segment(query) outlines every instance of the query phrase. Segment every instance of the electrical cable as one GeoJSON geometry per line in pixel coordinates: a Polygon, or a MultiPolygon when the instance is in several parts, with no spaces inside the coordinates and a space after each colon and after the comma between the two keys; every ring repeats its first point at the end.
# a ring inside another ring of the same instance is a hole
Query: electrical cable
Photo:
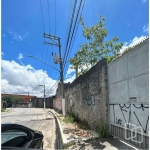
{"type": "Polygon", "coordinates": [[[40,1],[41,10],[42,16],[42,18],[44,30],[45,33],[45,28],[43,15],[42,7],[41,0],[40,1]]]}
{"type": "Polygon", "coordinates": [[[52,89],[56,86],[59,81],[60,78],[57,79],[59,80],[55,82],[55,83],[50,89],[47,93],[46,96],[50,93],[52,89]]]}
{"type": "MultiPolygon", "coordinates": [[[[42,4],[41,0],[40,1],[40,5],[42,17],[43,26],[44,30],[44,34],[45,32],[45,26],[43,14],[42,4]]],[[[44,44],[45,46],[44,42],[45,40],[45,36],[43,40],[43,44],[42,57],[42,61],[44,58],[44,50],[45,52],[44,48],[45,50],[44,44]]],[[[41,73],[40,77],[40,81],[39,79],[41,85],[43,79],[43,75],[41,73]]],[[[43,63],[41,61],[41,68],[44,70],[45,63],[43,67],[43,63]]]]}
{"type": "MultiPolygon", "coordinates": [[[[82,0],[81,0],[79,6],[78,13],[77,13],[75,22],[73,30],[71,37],[70,44],[69,42],[69,46],[66,56],[66,60],[67,60],[70,49],[71,44],[74,33],[77,21],[79,15],[80,7],[81,9],[82,0]]],[[[67,62],[65,62],[64,67],[66,63],[67,62]]]]}
{"type": "Polygon", "coordinates": [[[49,0],[47,0],[48,8],[48,12],[49,24],[49,34],[50,32],[50,18],[49,5],[49,0]]]}
{"type": "Polygon", "coordinates": [[[70,38],[71,31],[74,18],[75,11],[77,3],[77,0],[75,0],[74,7],[73,5],[73,10],[71,19],[71,23],[69,28],[69,32],[67,33],[69,33],[67,38],[67,42],[65,43],[67,43],[65,47],[64,60],[65,61],[66,60],[66,56],[68,45],[70,38]]]}
{"type": "Polygon", "coordinates": [[[54,35],[56,35],[56,0],[55,1],[55,26],[54,31],[54,35]]]}
{"type": "Polygon", "coordinates": [[[78,11],[76,17],[74,26],[71,38],[69,45],[69,46],[65,59],[64,63],[65,61],[64,65],[63,70],[66,70],[65,67],[68,57],[68,54],[70,58],[71,51],[74,43],[74,42],[78,28],[79,22],[78,20],[77,28],[76,29],[76,24],[79,16],[79,12],[81,16],[84,6],[85,2],[85,0],[83,4],[82,3],[82,0],[80,2],[78,11]],[[82,8],[82,9],[81,8],[81,4],[82,5],[83,5],[82,8]],[[74,37],[74,33],[75,31],[75,35],[74,37]],[[81,10],[81,11],[80,12],[80,8],[81,10]],[[73,43],[72,41],[73,38],[73,43]]]}
{"type": "MultiPolygon", "coordinates": [[[[67,28],[66,29],[69,29],[69,23],[70,25],[69,20],[71,21],[70,17],[71,19],[71,6],[73,6],[73,0],[70,2],[69,14],[68,19],[67,28]],[[71,2],[72,2],[72,3],[71,4],[71,2]]],[[[69,30],[68,31],[68,33],[66,30],[65,40],[64,44],[64,48],[62,49],[65,49],[65,45],[67,44],[67,37],[69,30]]],[[[63,57],[64,57],[64,56],[63,55],[63,57]]]]}

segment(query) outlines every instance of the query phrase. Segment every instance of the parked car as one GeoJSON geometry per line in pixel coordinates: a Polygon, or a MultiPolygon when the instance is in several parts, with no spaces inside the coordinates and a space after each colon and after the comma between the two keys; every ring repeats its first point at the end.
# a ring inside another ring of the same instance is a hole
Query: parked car
{"type": "Polygon", "coordinates": [[[2,124],[1,127],[1,145],[2,149],[9,149],[11,146],[11,149],[22,147],[23,148],[30,148],[39,149],[43,149],[43,136],[42,132],[34,130],[31,129],[21,125],[17,124],[2,124]]]}

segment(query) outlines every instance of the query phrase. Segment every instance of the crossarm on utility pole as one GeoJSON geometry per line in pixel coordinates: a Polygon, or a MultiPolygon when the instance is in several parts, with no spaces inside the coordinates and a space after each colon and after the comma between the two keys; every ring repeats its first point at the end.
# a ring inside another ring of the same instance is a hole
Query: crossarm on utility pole
{"type": "Polygon", "coordinates": [[[62,103],[62,107],[63,115],[65,115],[65,106],[64,91],[64,86],[63,71],[63,63],[61,55],[61,49],[60,38],[55,36],[53,36],[49,34],[44,33],[44,37],[47,38],[48,38],[52,41],[53,41],[53,43],[51,42],[45,42],[45,44],[47,44],[54,45],[59,47],[59,51],[60,65],[60,74],[61,80],[60,78],[61,84],[61,93],[62,103]]]}

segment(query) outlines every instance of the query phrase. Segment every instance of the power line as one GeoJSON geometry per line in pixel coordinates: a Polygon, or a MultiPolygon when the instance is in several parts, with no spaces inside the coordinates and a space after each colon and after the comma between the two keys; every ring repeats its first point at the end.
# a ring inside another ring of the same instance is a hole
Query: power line
{"type": "MultiPolygon", "coordinates": [[[[46,47],[46,52],[44,48],[45,48],[43,45],[42,57],[42,61],[43,59],[46,63],[47,61],[50,62],[50,58],[48,58],[49,51],[49,47],[46,47]]],[[[49,33],[51,29],[50,28],[50,12],[49,1],[47,0],[48,10],[48,16],[49,20],[48,18],[49,22],[49,33]]],[[[43,16],[42,8],[42,4],[40,2],[42,16],[44,28],[44,34],[45,32],[45,28],[43,16]]],[[[56,31],[56,0],[55,1],[55,33],[56,31]]],[[[46,68],[45,64],[43,67],[41,64],[41,68],[44,70],[48,70],[48,65],[46,68]]],[[[42,81],[45,82],[45,78],[47,77],[44,77],[44,74],[41,78],[41,83],[42,81]]],[[[45,38],[44,36],[44,40],[45,42],[45,38]]],[[[49,40],[50,42],[50,39],[49,40]]],[[[41,63],[42,65],[42,62],[41,63]]]]}
{"type": "MultiPolygon", "coordinates": [[[[66,56],[66,60],[67,60],[70,49],[71,44],[74,33],[76,26],[77,21],[79,14],[80,9],[82,1],[82,0],[80,2],[80,3],[77,15],[76,14],[76,19],[74,25],[73,31],[71,36],[71,40],[70,41],[68,50],[66,56]]],[[[65,62],[64,67],[66,63],[67,62],[65,62]]]]}
{"type": "MultiPolygon", "coordinates": [[[[65,29],[69,29],[69,26],[70,22],[68,22],[72,20],[70,19],[71,17],[71,4],[72,6],[73,7],[73,0],[71,1],[70,2],[69,14],[68,19],[67,28],[65,29]],[[71,2],[72,2],[72,3],[71,3],[71,2]]],[[[67,35],[69,32],[69,30],[66,30],[65,41],[63,50],[64,48],[65,50],[65,46],[67,42],[66,43],[67,39],[67,35]],[[68,31],[68,32],[67,33],[67,31],[68,31]]],[[[65,56],[64,54],[63,58],[65,56]]]]}
{"type": "MultiPolygon", "coordinates": [[[[43,12],[41,0],[40,1],[40,5],[41,9],[42,19],[44,31],[45,33],[45,26],[44,21],[43,12]]],[[[45,38],[44,37],[43,44],[42,57],[42,61],[44,58],[44,53],[45,49],[44,51],[45,47],[44,48],[45,43],[44,45],[45,38]]],[[[44,75],[40,75],[40,80],[42,83],[43,76],[44,75]]],[[[42,62],[41,63],[41,67],[44,71],[44,68],[42,62]]]]}
{"type": "Polygon", "coordinates": [[[42,7],[41,0],[40,0],[40,4],[42,16],[43,25],[44,29],[44,33],[45,32],[45,28],[43,15],[42,7]]]}
{"type": "Polygon", "coordinates": [[[71,22],[69,29],[67,40],[65,48],[64,59],[65,60],[66,60],[66,56],[68,45],[70,38],[71,31],[74,18],[74,15],[77,3],[77,0],[75,0],[74,4],[73,9],[71,20],[70,22],[71,22]]]}
{"type": "Polygon", "coordinates": [[[50,89],[47,93],[46,96],[53,90],[51,89],[54,89],[58,83],[60,79],[60,78],[57,79],[59,80],[55,82],[55,83],[50,89]]]}
{"type": "Polygon", "coordinates": [[[49,33],[50,31],[50,18],[49,13],[50,15],[49,8],[49,0],[47,0],[48,6],[48,12],[49,24],[49,33]]]}
{"type": "Polygon", "coordinates": [[[55,26],[54,35],[56,35],[56,0],[55,1],[55,26]]]}
{"type": "Polygon", "coordinates": [[[50,92],[54,91],[57,86],[58,83],[56,84],[55,85],[46,95],[47,96],[51,94],[50,92]]]}
{"type": "Polygon", "coordinates": [[[71,38],[69,45],[68,51],[65,52],[67,52],[66,55],[64,63],[64,71],[65,69],[66,63],[68,58],[68,54],[70,58],[71,51],[74,43],[74,42],[78,27],[79,23],[79,22],[78,20],[78,25],[77,22],[77,21],[79,17],[79,12],[81,16],[84,7],[85,1],[85,0],[84,1],[83,5],[82,2],[82,0],[81,0],[79,5],[79,9],[78,9],[75,21],[74,26],[72,33],[71,38]],[[77,24],[77,28],[76,29],[76,24],[77,24]],[[82,5],[82,9],[81,9],[81,5],[82,5]],[[74,33],[75,31],[75,35],[74,37],[74,33]],[[73,38],[73,43],[72,41],[73,38]],[[81,10],[80,12],[80,8],[81,10]]]}

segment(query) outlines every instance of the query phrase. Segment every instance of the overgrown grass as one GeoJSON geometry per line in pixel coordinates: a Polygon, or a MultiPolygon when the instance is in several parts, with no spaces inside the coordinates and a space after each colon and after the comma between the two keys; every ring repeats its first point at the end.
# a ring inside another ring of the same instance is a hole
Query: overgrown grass
{"type": "Polygon", "coordinates": [[[109,128],[107,124],[102,121],[104,120],[100,120],[100,121],[97,125],[97,131],[101,138],[106,138],[111,136],[109,130],[109,128]]]}
{"type": "Polygon", "coordinates": [[[63,121],[66,123],[74,123],[74,118],[69,114],[68,114],[64,117],[63,121]]]}
{"type": "Polygon", "coordinates": [[[5,108],[1,108],[1,112],[5,112],[6,109],[5,108]]]}
{"type": "Polygon", "coordinates": [[[77,125],[75,126],[86,130],[90,130],[90,127],[87,121],[84,120],[84,121],[79,120],[78,114],[74,114],[71,112],[72,113],[68,113],[63,120],[65,123],[73,123],[77,125]]]}
{"type": "Polygon", "coordinates": [[[63,120],[65,123],[74,123],[77,122],[75,123],[79,122],[79,119],[78,114],[74,114],[72,111],[72,109],[65,117],[63,120]]]}

